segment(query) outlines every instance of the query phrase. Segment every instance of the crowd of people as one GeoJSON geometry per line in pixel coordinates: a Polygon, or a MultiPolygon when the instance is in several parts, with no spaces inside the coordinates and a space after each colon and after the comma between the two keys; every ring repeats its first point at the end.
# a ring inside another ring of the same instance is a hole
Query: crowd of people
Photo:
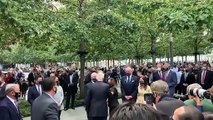
{"type": "MultiPolygon", "coordinates": [[[[142,66],[136,65],[130,65],[106,68],[85,68],[85,78],[84,82],[85,90],[85,108],[88,120],[107,120],[108,117],[111,120],[194,120],[213,120],[213,95],[213,73],[212,68],[208,62],[200,62],[199,64],[189,63],[177,63],[171,66],[169,63],[157,63],[156,65],[148,64],[142,66]],[[121,97],[122,103],[118,102],[121,97]]],[[[22,118],[17,102],[20,96],[25,97],[31,106],[31,120],[60,120],[60,117],[62,110],[75,109],[75,101],[79,86],[80,72],[78,69],[50,69],[45,71],[37,64],[29,74],[26,81],[22,70],[17,68],[12,70],[12,67],[6,75],[1,74],[0,81],[0,116],[1,120],[21,120],[22,118]]]]}

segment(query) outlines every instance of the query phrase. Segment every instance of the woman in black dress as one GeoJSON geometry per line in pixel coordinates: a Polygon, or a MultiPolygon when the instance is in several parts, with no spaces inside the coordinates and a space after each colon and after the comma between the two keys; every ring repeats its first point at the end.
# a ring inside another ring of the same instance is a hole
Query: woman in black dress
{"type": "Polygon", "coordinates": [[[108,99],[109,104],[107,105],[109,105],[110,115],[111,116],[113,112],[114,109],[119,105],[118,98],[118,92],[116,86],[117,84],[115,79],[114,78],[110,78],[109,77],[108,82],[110,86],[110,92],[109,101],[108,99]]]}

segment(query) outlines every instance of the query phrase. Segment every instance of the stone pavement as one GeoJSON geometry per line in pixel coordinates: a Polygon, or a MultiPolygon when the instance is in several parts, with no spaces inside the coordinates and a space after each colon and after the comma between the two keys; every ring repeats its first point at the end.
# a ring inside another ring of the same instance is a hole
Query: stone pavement
{"type": "MultiPolygon", "coordinates": [[[[84,107],[76,107],[75,110],[70,109],[66,111],[62,111],[61,116],[61,120],[87,120],[86,113],[84,107]]],[[[26,117],[28,118],[24,118],[23,120],[30,120],[30,117],[26,117]]]]}

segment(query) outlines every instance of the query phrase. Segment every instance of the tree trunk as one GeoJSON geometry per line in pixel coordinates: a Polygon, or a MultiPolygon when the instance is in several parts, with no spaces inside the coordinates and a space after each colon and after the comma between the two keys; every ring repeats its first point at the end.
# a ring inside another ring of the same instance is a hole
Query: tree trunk
{"type": "MultiPolygon", "coordinates": [[[[86,53],[85,48],[85,40],[81,39],[80,42],[80,97],[83,98],[84,96],[84,75],[85,61],[85,57],[86,53]]],[[[81,21],[83,25],[82,18],[83,20],[84,9],[83,11],[84,7],[84,0],[78,0],[78,7],[77,5],[79,14],[78,17],[79,17],[79,21],[81,21]]]]}
{"type": "Polygon", "coordinates": [[[108,57],[107,63],[107,67],[109,70],[109,67],[110,61],[108,57]]]}
{"type": "Polygon", "coordinates": [[[198,61],[197,59],[198,51],[198,41],[199,40],[195,39],[194,44],[194,51],[195,63],[199,62],[198,61]]]}
{"type": "Polygon", "coordinates": [[[114,57],[112,61],[113,61],[113,68],[115,66],[115,62],[114,57]]]}
{"type": "Polygon", "coordinates": [[[182,57],[182,62],[184,62],[184,56],[180,56],[182,57]]]}
{"type": "Polygon", "coordinates": [[[156,45],[155,47],[156,43],[156,39],[153,35],[151,38],[151,48],[152,62],[153,66],[156,66],[156,45]]]}
{"type": "Polygon", "coordinates": [[[169,51],[170,61],[170,65],[173,66],[173,37],[172,33],[170,33],[169,38],[169,51]]]}

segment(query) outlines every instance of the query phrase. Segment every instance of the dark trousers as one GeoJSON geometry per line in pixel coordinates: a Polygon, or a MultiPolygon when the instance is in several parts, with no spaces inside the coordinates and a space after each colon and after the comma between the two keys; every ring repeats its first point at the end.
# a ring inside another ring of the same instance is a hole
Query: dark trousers
{"type": "Polygon", "coordinates": [[[107,117],[89,117],[88,120],[107,120],[107,117]]]}
{"type": "Polygon", "coordinates": [[[59,120],[60,120],[60,118],[62,110],[59,110],[58,115],[59,120]]]}
{"type": "Polygon", "coordinates": [[[182,93],[182,85],[178,84],[175,88],[175,93],[180,94],[182,93]]]}
{"type": "Polygon", "coordinates": [[[71,108],[74,108],[75,100],[75,95],[77,94],[74,93],[70,94],[72,93],[67,93],[66,98],[66,104],[65,108],[67,108],[68,110],[70,102],[70,98],[72,98],[71,104],[71,108]]]}

